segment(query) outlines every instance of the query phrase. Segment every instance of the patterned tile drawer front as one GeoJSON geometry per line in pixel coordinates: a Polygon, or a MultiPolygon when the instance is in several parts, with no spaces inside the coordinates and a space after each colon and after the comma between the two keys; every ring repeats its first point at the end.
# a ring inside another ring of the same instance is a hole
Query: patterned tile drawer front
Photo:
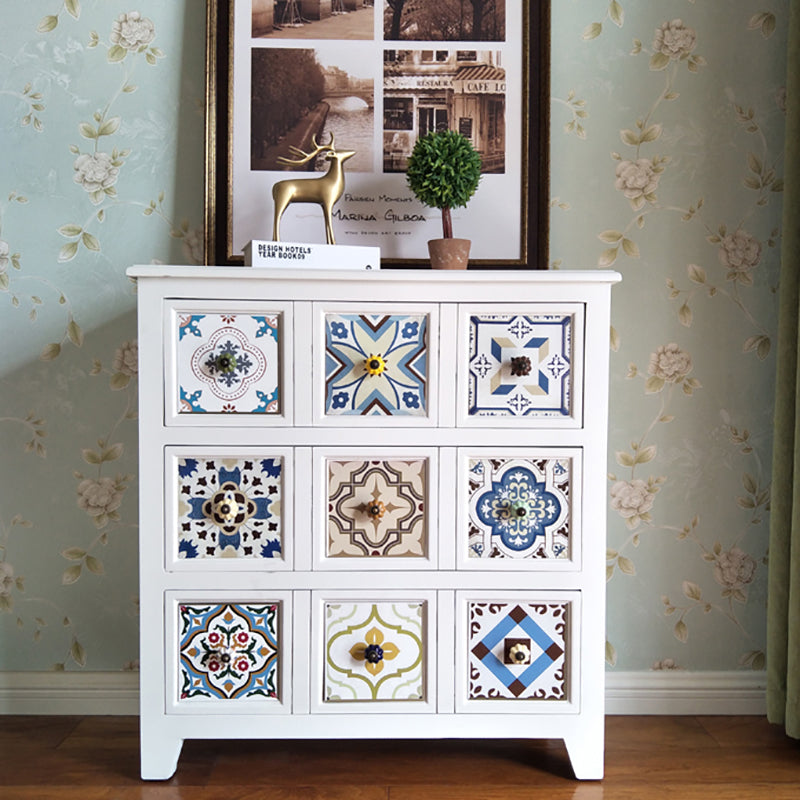
{"type": "Polygon", "coordinates": [[[384,701],[420,702],[425,700],[426,686],[426,627],[427,601],[377,601],[325,602],[324,607],[324,651],[323,700],[325,704],[384,701]]]}
{"type": "Polygon", "coordinates": [[[568,457],[530,457],[526,458],[490,457],[474,457],[467,460],[466,478],[467,482],[468,524],[467,550],[469,559],[569,559],[571,554],[572,522],[573,459],[568,457]]]}
{"type": "Polygon", "coordinates": [[[203,698],[222,701],[252,699],[276,701],[280,698],[282,677],[279,673],[281,638],[281,602],[268,602],[246,603],[188,603],[179,605],[179,673],[178,686],[180,701],[190,701],[197,698],[203,698]]]}
{"type": "Polygon", "coordinates": [[[467,604],[468,628],[468,672],[467,701],[526,700],[551,701],[568,699],[568,672],[567,653],[571,602],[494,602],[490,600],[470,600],[467,604]]]}
{"type": "Polygon", "coordinates": [[[325,388],[324,413],[329,416],[389,416],[424,417],[428,415],[428,315],[423,313],[393,314],[349,314],[328,312],[324,317],[325,355],[325,388]]]}
{"type": "Polygon", "coordinates": [[[562,312],[532,312],[527,313],[471,314],[468,319],[468,415],[475,417],[569,418],[573,415],[574,314],[562,312]]]}
{"type": "Polygon", "coordinates": [[[409,557],[424,558],[427,554],[428,528],[427,522],[429,465],[427,458],[378,460],[329,458],[326,462],[328,506],[326,556],[330,558],[393,557],[409,557]]]}
{"type": "Polygon", "coordinates": [[[281,413],[280,358],[282,312],[246,313],[196,313],[186,310],[177,313],[173,319],[176,326],[174,333],[177,345],[178,414],[226,413],[275,415],[281,413]]]}
{"type": "Polygon", "coordinates": [[[284,458],[265,455],[246,457],[235,455],[217,456],[195,455],[175,458],[174,462],[177,475],[177,559],[261,559],[280,560],[284,558],[282,509],[284,494],[284,458]]]}

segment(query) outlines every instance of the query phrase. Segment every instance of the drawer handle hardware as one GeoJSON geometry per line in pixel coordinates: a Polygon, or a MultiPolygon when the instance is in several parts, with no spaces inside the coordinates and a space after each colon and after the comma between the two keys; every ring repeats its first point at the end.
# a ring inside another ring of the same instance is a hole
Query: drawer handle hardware
{"type": "Polygon", "coordinates": [[[365,369],[369,376],[380,376],[386,369],[386,363],[383,357],[380,355],[369,354],[371,355],[365,360],[365,369]]]}
{"type": "Polygon", "coordinates": [[[364,656],[366,661],[373,664],[376,664],[383,660],[384,656],[383,648],[380,645],[372,643],[367,645],[364,651],[364,656]]]}
{"type": "Polygon", "coordinates": [[[366,508],[367,513],[373,521],[381,519],[384,515],[386,508],[383,502],[378,500],[368,504],[366,508]]]}
{"type": "Polygon", "coordinates": [[[525,645],[520,643],[512,646],[509,650],[509,656],[513,663],[527,663],[530,659],[530,649],[525,645]]]}
{"type": "Polygon", "coordinates": [[[225,521],[234,521],[239,513],[239,506],[234,497],[232,492],[222,492],[214,496],[213,510],[214,514],[217,519],[221,519],[225,521]]]}
{"type": "Polygon", "coordinates": [[[511,507],[511,516],[521,519],[527,516],[528,512],[528,508],[526,504],[522,502],[515,502],[511,507]]]}
{"type": "Polygon", "coordinates": [[[236,357],[231,353],[221,353],[215,358],[214,363],[215,366],[218,371],[224,374],[233,372],[236,370],[237,364],[236,357]]]}
{"type": "Polygon", "coordinates": [[[532,367],[530,358],[527,356],[518,356],[516,357],[511,357],[510,362],[511,375],[519,377],[530,375],[532,367]]]}

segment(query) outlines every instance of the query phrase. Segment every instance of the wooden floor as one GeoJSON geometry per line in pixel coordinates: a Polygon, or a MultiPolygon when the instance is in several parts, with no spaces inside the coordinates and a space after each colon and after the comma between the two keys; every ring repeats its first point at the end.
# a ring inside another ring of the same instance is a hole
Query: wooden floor
{"type": "Polygon", "coordinates": [[[0,799],[5,800],[523,800],[528,798],[586,800],[761,800],[800,800],[800,745],[759,717],[608,717],[607,723],[606,778],[601,782],[575,782],[561,741],[437,741],[236,742],[186,741],[176,776],[168,782],[141,782],[138,777],[138,719],[134,717],[26,717],[0,716],[0,799]]]}

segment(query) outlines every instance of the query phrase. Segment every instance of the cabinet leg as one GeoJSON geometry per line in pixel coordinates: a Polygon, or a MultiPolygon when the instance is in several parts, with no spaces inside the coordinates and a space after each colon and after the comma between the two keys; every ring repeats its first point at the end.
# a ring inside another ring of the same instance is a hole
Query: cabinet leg
{"type": "Polygon", "coordinates": [[[602,735],[598,737],[581,734],[575,734],[564,739],[575,777],[581,780],[598,780],[603,778],[604,772],[604,741],[602,735]]]}
{"type": "Polygon", "coordinates": [[[173,776],[176,770],[184,739],[176,739],[152,733],[145,733],[143,728],[141,736],[141,777],[145,780],[166,780],[173,776]]]}

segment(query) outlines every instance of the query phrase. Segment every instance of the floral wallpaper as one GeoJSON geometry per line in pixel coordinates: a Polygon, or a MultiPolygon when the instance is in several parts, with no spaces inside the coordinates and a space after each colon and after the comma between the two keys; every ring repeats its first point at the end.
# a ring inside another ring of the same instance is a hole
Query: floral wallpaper
{"type": "MultiPolygon", "coordinates": [[[[552,0],[550,268],[614,268],[624,275],[613,294],[608,490],[608,669],[746,670],[763,668],[773,381],[781,207],[787,0],[732,0],[724,4],[687,0],[552,0]]],[[[36,0],[0,5],[0,71],[0,379],[0,670],[135,670],[137,658],[137,356],[134,287],[124,274],[131,263],[201,261],[203,176],[204,4],[189,0],[36,0]]]]}

